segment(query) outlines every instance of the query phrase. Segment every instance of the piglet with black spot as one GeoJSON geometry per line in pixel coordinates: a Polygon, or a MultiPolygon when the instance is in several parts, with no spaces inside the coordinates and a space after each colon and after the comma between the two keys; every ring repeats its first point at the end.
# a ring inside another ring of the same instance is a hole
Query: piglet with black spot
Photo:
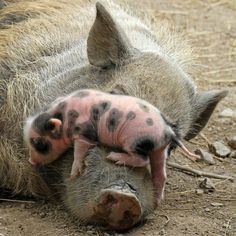
{"type": "Polygon", "coordinates": [[[165,165],[165,161],[168,155],[168,150],[174,146],[179,146],[189,155],[195,158],[198,156],[189,152],[179,139],[173,125],[169,123],[159,110],[149,103],[143,100],[129,96],[110,94],[95,90],[79,90],[65,97],[58,98],[55,102],[52,103],[50,108],[43,112],[33,117],[28,118],[24,129],[26,142],[30,149],[30,163],[34,165],[43,164],[47,164],[55,160],[72,145],[74,145],[74,160],[71,172],[71,179],[80,175],[83,165],[83,159],[90,148],[99,143],[111,147],[119,148],[122,152],[111,152],[106,158],[120,165],[126,165],[134,167],[140,167],[148,165],[150,162],[153,182],[156,191],[158,203],[163,198],[163,194],[166,176],[165,165]]]}

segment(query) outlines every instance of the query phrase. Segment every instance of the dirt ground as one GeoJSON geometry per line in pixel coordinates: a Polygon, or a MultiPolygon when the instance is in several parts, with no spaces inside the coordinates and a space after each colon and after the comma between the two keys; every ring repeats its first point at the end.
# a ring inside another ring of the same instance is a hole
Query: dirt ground
{"type": "MultiPolygon", "coordinates": [[[[227,145],[227,138],[236,135],[236,117],[222,118],[218,115],[226,108],[230,108],[236,112],[236,0],[142,0],[138,1],[132,0],[127,3],[147,13],[153,11],[155,15],[154,21],[158,21],[159,18],[166,19],[180,32],[184,32],[194,46],[197,59],[196,67],[198,71],[192,75],[198,87],[205,90],[216,89],[226,89],[230,91],[229,96],[221,102],[201,136],[186,144],[192,151],[200,147],[208,149],[207,142],[220,141],[227,145]]],[[[175,169],[168,168],[168,180],[165,193],[165,199],[162,204],[146,221],[129,231],[124,235],[171,235],[212,235],[231,236],[236,235],[236,184],[227,180],[210,179],[216,186],[216,191],[209,193],[196,193],[200,183],[203,178],[189,175],[175,169]]],[[[43,201],[35,202],[25,198],[23,202],[15,202],[11,202],[0,199],[0,236],[15,236],[48,235],[52,236],[61,235],[123,235],[90,226],[77,226],[70,218],[68,213],[63,210],[63,206],[43,201]]],[[[216,164],[212,165],[192,162],[176,151],[171,157],[171,161],[197,169],[236,177],[236,159],[230,158],[215,158],[216,164]]],[[[2,195],[1,198],[9,198],[9,196],[2,195]]]]}

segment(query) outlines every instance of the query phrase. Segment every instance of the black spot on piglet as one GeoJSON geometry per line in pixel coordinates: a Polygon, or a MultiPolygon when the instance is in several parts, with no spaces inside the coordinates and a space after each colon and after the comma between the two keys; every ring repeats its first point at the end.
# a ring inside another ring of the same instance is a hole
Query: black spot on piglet
{"type": "Polygon", "coordinates": [[[75,109],[74,111],[73,109],[69,111],[67,116],[68,118],[68,127],[67,132],[66,132],[68,137],[71,138],[73,134],[74,129],[76,120],[79,116],[79,114],[75,109]]]}
{"type": "Polygon", "coordinates": [[[42,154],[46,155],[49,151],[51,147],[51,143],[49,142],[45,139],[41,137],[39,138],[30,138],[30,142],[31,144],[35,149],[35,150],[41,154],[42,154]]]}
{"type": "Polygon", "coordinates": [[[111,102],[107,101],[102,101],[104,102],[101,102],[92,106],[91,111],[90,117],[91,121],[95,122],[95,123],[99,121],[100,117],[107,111],[109,110],[111,106],[111,102]]]}
{"type": "Polygon", "coordinates": [[[146,119],[146,124],[149,126],[153,126],[154,122],[153,123],[153,119],[149,118],[146,119]]]}
{"type": "MultiPolygon", "coordinates": [[[[164,114],[161,113],[161,115],[166,124],[173,130],[177,139],[180,139],[180,134],[178,121],[174,123],[170,122],[164,115],[164,114]]],[[[168,150],[168,156],[170,156],[171,152],[176,149],[178,145],[176,143],[170,136],[168,138],[168,136],[164,138],[168,141],[170,140],[170,144],[168,150]]]]}
{"type": "Polygon", "coordinates": [[[73,109],[69,111],[68,114],[68,119],[71,121],[73,121],[77,119],[79,115],[79,113],[75,110],[73,109]]]}
{"type": "Polygon", "coordinates": [[[54,129],[55,127],[55,125],[51,122],[46,122],[44,126],[44,129],[50,131],[54,129]]]}
{"type": "Polygon", "coordinates": [[[61,112],[59,112],[55,113],[52,117],[58,119],[63,122],[63,116],[61,112]]]}
{"type": "Polygon", "coordinates": [[[149,112],[149,108],[146,104],[142,103],[138,103],[138,104],[142,111],[149,113],[147,112],[149,112]]]}
{"type": "Polygon", "coordinates": [[[128,112],[128,113],[126,117],[127,120],[131,120],[135,119],[136,115],[133,111],[132,111],[128,112]]]}
{"type": "Polygon", "coordinates": [[[98,141],[98,137],[96,129],[94,127],[91,122],[84,122],[84,123],[79,125],[79,127],[75,127],[75,133],[81,134],[84,137],[89,140],[94,141],[98,141]]]}
{"type": "Polygon", "coordinates": [[[48,121],[52,118],[56,118],[61,120],[62,122],[63,118],[61,113],[57,113],[53,116],[47,113],[43,113],[39,115],[36,117],[33,123],[33,128],[39,135],[44,136],[48,135],[52,138],[54,139],[58,139],[61,138],[61,131],[54,133],[51,132],[51,130],[55,127],[48,121]]]}
{"type": "Polygon", "coordinates": [[[118,125],[119,125],[121,117],[123,116],[123,112],[117,109],[118,108],[113,108],[109,113],[109,115],[106,121],[106,125],[108,129],[110,132],[114,132],[118,125]]]}
{"type": "Polygon", "coordinates": [[[155,149],[156,145],[156,141],[153,137],[149,136],[146,136],[136,139],[132,146],[133,151],[138,154],[142,156],[147,157],[149,153],[155,149]]]}
{"type": "Polygon", "coordinates": [[[48,122],[51,117],[51,115],[47,113],[43,113],[39,115],[38,115],[35,119],[33,123],[33,129],[38,133],[41,135],[45,134],[45,131],[48,131],[44,129],[48,127],[45,127],[45,126],[48,122]]]}

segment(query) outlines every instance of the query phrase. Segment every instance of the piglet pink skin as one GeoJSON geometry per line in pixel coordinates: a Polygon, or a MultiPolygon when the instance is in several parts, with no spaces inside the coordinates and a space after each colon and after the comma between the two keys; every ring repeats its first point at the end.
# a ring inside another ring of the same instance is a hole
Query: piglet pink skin
{"type": "MultiPolygon", "coordinates": [[[[51,151],[46,155],[37,153],[31,146],[31,162],[34,163],[48,164],[56,159],[70,146],[74,143],[74,160],[71,172],[71,180],[80,175],[83,165],[83,159],[90,148],[98,142],[111,147],[120,147],[124,152],[111,152],[106,158],[113,161],[120,165],[127,165],[135,167],[140,167],[148,165],[150,160],[153,183],[155,187],[157,196],[157,202],[159,203],[163,197],[164,188],[166,176],[165,167],[165,163],[167,156],[167,149],[171,139],[165,138],[175,134],[164,121],[158,109],[145,101],[134,97],[108,94],[95,90],[79,90],[53,103],[53,105],[46,113],[53,117],[49,121],[51,126],[49,134],[44,138],[51,144],[51,151]],[[63,113],[63,122],[53,116],[57,113],[59,104],[65,103],[63,113]],[[62,129],[62,135],[60,139],[53,139],[52,135],[62,129]]],[[[32,138],[36,138],[41,136],[31,129],[31,123],[28,128],[27,137],[32,138]]]]}
{"type": "MultiPolygon", "coordinates": [[[[91,110],[94,105],[105,102],[109,103],[109,109],[102,114],[97,125],[97,135],[100,143],[110,146],[120,147],[128,153],[111,153],[107,158],[114,161],[118,164],[123,164],[136,167],[140,167],[149,164],[149,160],[142,157],[135,153],[132,146],[139,137],[151,137],[161,144],[161,137],[163,136],[165,128],[165,123],[157,109],[144,101],[133,97],[113,95],[92,90],[87,90],[90,94],[89,96],[79,99],[72,94],[71,96],[67,98],[67,109],[66,113],[73,109],[77,111],[80,115],[76,121],[76,125],[79,126],[86,122],[91,121],[91,110]],[[113,118],[116,124],[114,124],[115,128],[113,132],[113,127],[109,127],[109,119],[111,122],[113,118]],[[131,112],[136,115],[127,120],[127,115],[131,112]],[[112,110],[114,114],[112,115],[112,110]],[[147,124],[149,120],[149,125],[147,124]]],[[[89,149],[93,144],[82,135],[78,139],[75,134],[73,137],[75,150],[73,167],[71,172],[72,178],[76,177],[82,170],[83,159],[89,149]]],[[[68,129],[67,122],[65,122],[64,129],[68,129]]]]}

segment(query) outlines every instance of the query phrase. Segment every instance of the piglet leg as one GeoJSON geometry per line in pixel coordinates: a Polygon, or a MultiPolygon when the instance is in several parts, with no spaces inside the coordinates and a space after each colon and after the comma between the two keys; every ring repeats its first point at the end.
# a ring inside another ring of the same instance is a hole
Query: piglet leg
{"type": "Polygon", "coordinates": [[[136,155],[132,153],[123,153],[111,152],[106,158],[115,162],[116,164],[120,165],[124,165],[136,167],[140,167],[145,166],[149,164],[149,161],[147,157],[139,156],[141,155],[136,155]]]}
{"type": "Polygon", "coordinates": [[[166,179],[166,166],[165,168],[166,163],[167,153],[167,149],[163,149],[165,150],[157,150],[150,154],[150,163],[152,176],[152,180],[154,185],[155,190],[157,199],[157,204],[160,204],[161,200],[165,199],[164,198],[164,190],[166,179]]]}
{"type": "Polygon", "coordinates": [[[74,159],[72,167],[70,179],[74,179],[79,176],[82,172],[83,164],[83,160],[86,155],[88,151],[94,144],[93,144],[81,139],[76,139],[74,142],[74,159]]]}

